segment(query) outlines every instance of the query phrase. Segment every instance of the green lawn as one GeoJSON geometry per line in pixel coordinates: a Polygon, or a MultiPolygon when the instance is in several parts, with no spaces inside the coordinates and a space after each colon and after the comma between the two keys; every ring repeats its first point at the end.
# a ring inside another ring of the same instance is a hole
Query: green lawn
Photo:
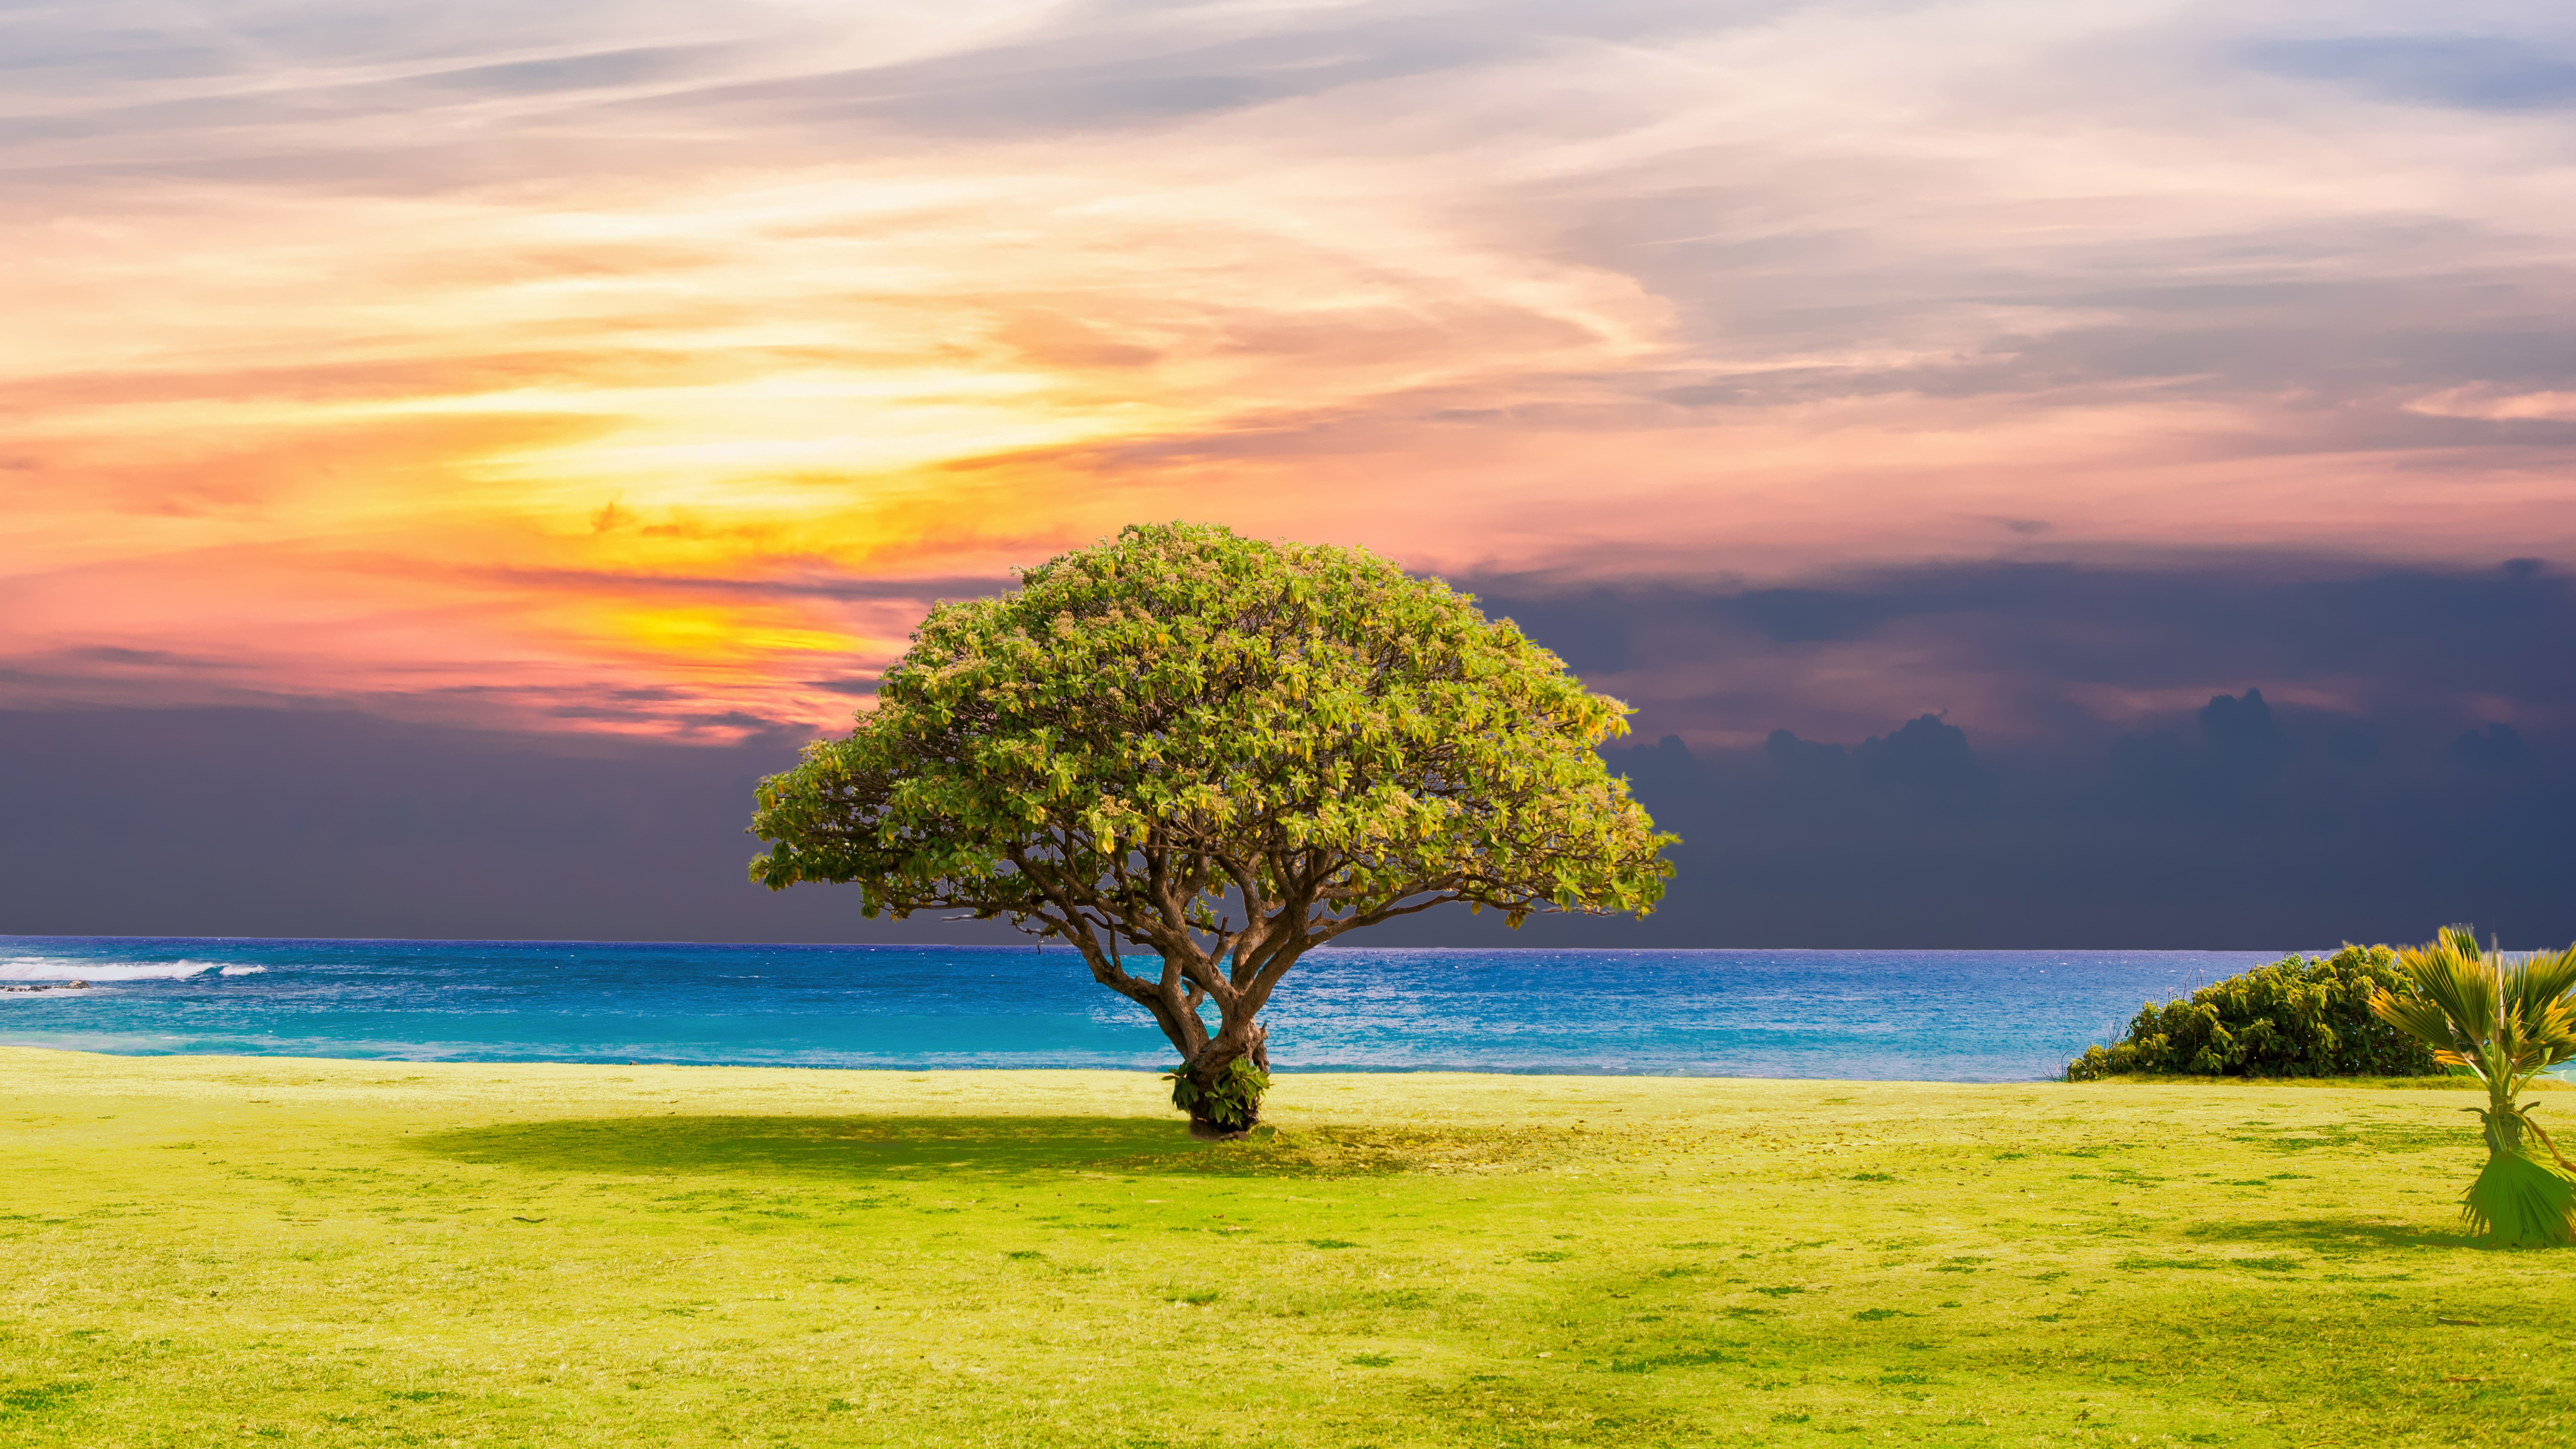
{"type": "Polygon", "coordinates": [[[1269,1105],[1276,1133],[1245,1144],[1193,1145],[1150,1075],[1095,1072],[878,1073],[112,1057],[1,1049],[0,1445],[408,1444],[1399,1445],[1925,1444],[2560,1445],[2576,1442],[2576,1255],[2484,1251],[2458,1235],[2454,1201],[2481,1158],[2461,1093],[2236,1084],[1953,1085],[1540,1077],[1282,1075],[1269,1105]]]}

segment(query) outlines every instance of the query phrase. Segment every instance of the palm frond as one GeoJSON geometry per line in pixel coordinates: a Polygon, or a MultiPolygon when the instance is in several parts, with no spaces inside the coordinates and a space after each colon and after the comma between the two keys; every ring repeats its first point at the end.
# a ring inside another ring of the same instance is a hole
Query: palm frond
{"type": "Polygon", "coordinates": [[[2571,1238],[2571,1219],[2576,1219],[2576,1183],[2565,1172],[2517,1153],[2494,1154],[2463,1198],[2463,1215],[2473,1229],[2501,1246],[2567,1245],[2571,1238]]]}
{"type": "Polygon", "coordinates": [[[2438,1053],[2450,1051],[2455,1042],[2450,1017],[2437,1003],[2421,995],[2401,995],[2374,988],[2370,998],[2371,1011],[2380,1019],[2434,1047],[2438,1053]]]}
{"type": "Polygon", "coordinates": [[[2564,1007],[2569,993],[2576,990],[2576,945],[2562,950],[2530,952],[2511,961],[2504,972],[2506,996],[2509,1007],[2521,1007],[2526,1020],[2537,1028],[2541,1012],[2552,1006],[2564,1007]]]}
{"type": "Polygon", "coordinates": [[[2483,1078],[2512,1069],[2487,1050],[2496,1035],[2498,998],[2494,973],[2479,959],[2461,954],[2456,936],[2446,934],[2443,939],[2399,952],[2398,965],[2412,989],[2402,994],[2374,988],[2370,1004],[2375,1015],[2431,1046],[2440,1064],[2466,1068],[2483,1078]]]}
{"type": "Polygon", "coordinates": [[[2576,1174],[2576,1162],[2571,1162],[2559,1148],[2549,1134],[2529,1114],[2531,1103],[2516,1103],[2514,1109],[2524,1129],[2539,1141],[2562,1171],[2576,1174]]]}
{"type": "Polygon", "coordinates": [[[2401,951],[2398,964],[2421,996],[2441,1010],[2460,1043],[2474,1043],[2488,1039],[2494,1031],[2500,1004],[2500,981],[2488,963],[2475,954],[2463,954],[2451,939],[2401,951]]]}

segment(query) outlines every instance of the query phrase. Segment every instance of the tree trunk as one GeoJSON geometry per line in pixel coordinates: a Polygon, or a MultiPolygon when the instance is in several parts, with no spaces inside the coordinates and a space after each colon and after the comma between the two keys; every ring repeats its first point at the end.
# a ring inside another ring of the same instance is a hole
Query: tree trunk
{"type": "Polygon", "coordinates": [[[2576,1235],[2576,1179],[2554,1163],[2539,1161],[2526,1137],[2527,1124],[2513,1101],[2510,1077],[2490,1080],[2491,1108],[2482,1114],[2491,1157],[2463,1197],[2463,1212],[2472,1227],[2498,1246],[2564,1246],[2576,1235]]]}
{"type": "Polygon", "coordinates": [[[2490,1108],[2485,1117],[2486,1134],[2492,1156],[2524,1155],[2521,1115],[2514,1106],[2511,1079],[2502,1079],[2490,1083],[2490,1108]]]}
{"type": "MultiPolygon", "coordinates": [[[[1268,1069],[1265,1029],[1257,1023],[1247,1023],[1242,1030],[1227,1029],[1217,1034],[1185,1065],[1184,1072],[1191,1084],[1202,1094],[1218,1094],[1232,1085],[1231,1069],[1237,1061],[1246,1060],[1266,1077],[1268,1069]]],[[[1241,1121],[1225,1121],[1211,1110],[1204,1095],[1190,1109],[1190,1136],[1199,1140],[1218,1141],[1242,1138],[1259,1120],[1260,1097],[1256,1094],[1242,1100],[1241,1121]]]]}

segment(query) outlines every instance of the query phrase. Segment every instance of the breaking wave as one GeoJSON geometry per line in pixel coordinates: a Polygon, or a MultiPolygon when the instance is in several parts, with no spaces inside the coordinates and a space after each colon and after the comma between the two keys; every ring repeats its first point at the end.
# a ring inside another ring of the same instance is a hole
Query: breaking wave
{"type": "Polygon", "coordinates": [[[97,982],[162,979],[187,979],[213,970],[227,976],[264,972],[264,965],[221,965],[213,961],[123,962],[84,960],[36,956],[0,957],[0,981],[63,981],[75,979],[97,982]]]}

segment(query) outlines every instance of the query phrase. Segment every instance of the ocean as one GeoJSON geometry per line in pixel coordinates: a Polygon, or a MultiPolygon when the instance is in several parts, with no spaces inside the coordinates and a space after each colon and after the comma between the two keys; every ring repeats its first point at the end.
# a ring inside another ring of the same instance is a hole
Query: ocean
{"type": "MultiPolygon", "coordinates": [[[[426,1060],[694,1063],[835,1068],[1082,1067],[1166,1069],[1174,1055],[1141,1011],[1095,984],[1068,947],[809,946],[556,942],[0,937],[0,989],[85,980],[90,989],[0,990],[0,1043],[128,1054],[235,1054],[426,1060]]],[[[1328,947],[1297,965],[1265,1013],[1277,1071],[1464,1071],[1997,1081],[2051,1077],[2088,1044],[2115,1039],[2138,1007],[2281,956],[2282,952],[1421,949],[1328,947]]]]}

